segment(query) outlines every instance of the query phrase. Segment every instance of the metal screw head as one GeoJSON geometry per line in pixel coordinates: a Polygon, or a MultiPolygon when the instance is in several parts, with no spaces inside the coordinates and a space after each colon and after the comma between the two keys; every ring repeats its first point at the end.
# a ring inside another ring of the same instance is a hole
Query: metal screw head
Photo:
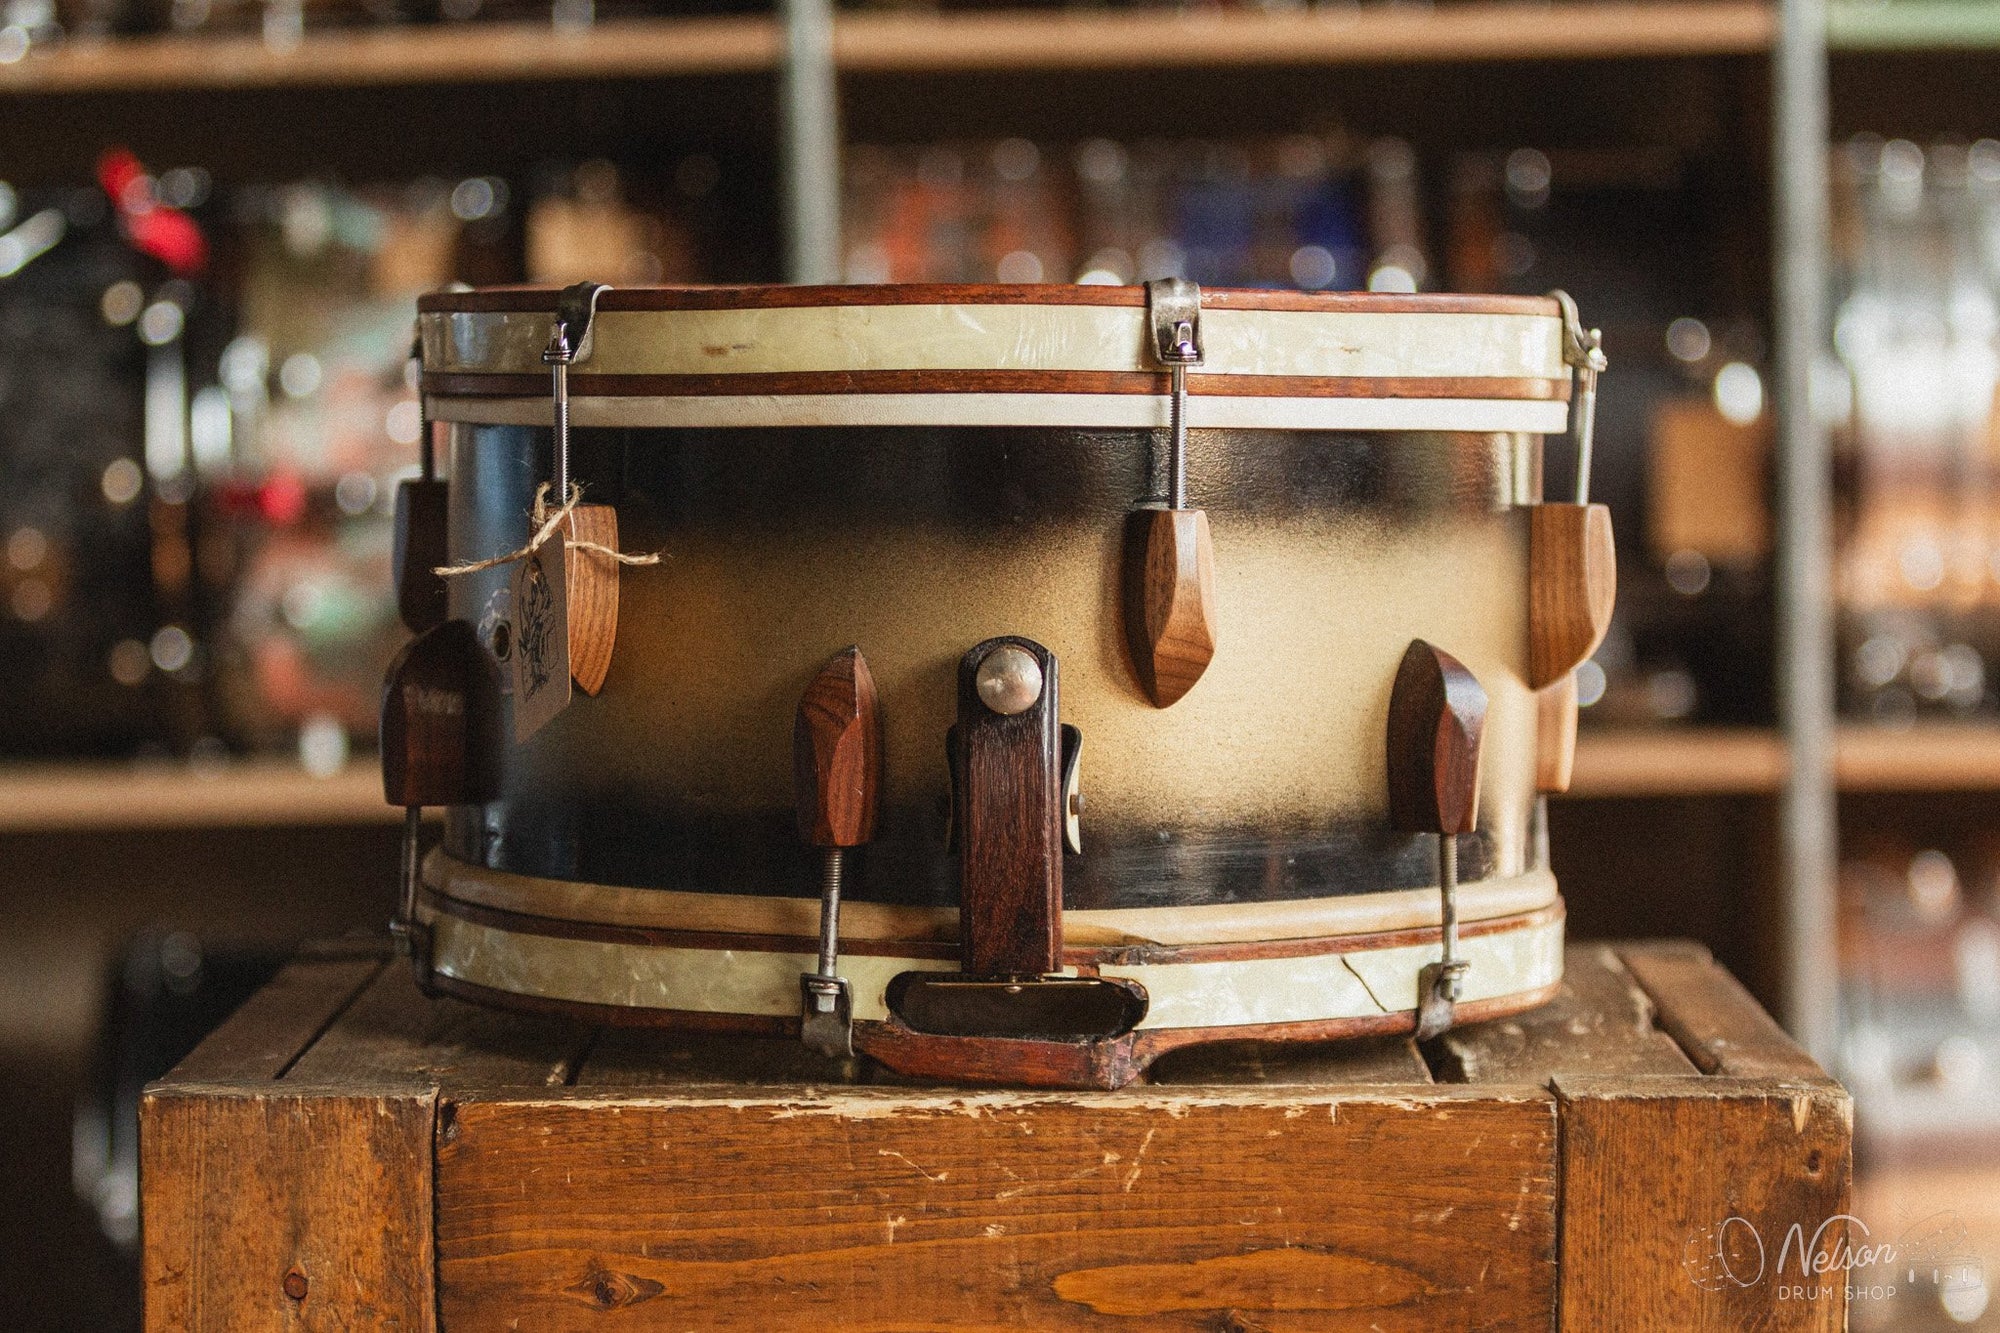
{"type": "Polygon", "coordinates": [[[976,687],[981,701],[994,712],[1009,716],[1024,712],[1040,699],[1044,685],[1042,669],[1035,657],[1023,648],[1010,644],[998,647],[981,660],[976,673],[976,687]]]}

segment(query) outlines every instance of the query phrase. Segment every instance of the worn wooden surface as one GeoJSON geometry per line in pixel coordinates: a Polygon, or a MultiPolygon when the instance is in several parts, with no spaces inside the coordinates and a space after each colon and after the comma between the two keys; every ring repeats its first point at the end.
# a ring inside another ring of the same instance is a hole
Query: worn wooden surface
{"type": "Polygon", "coordinates": [[[379,1068],[366,1084],[288,1077],[311,1042],[381,976],[381,960],[338,959],[295,964],[234,1016],[177,1070],[170,1086],[149,1090],[142,1109],[142,1212],[146,1243],[143,1265],[147,1326],[154,1329],[361,1328],[435,1329],[432,1181],[436,1091],[414,1076],[379,1068]]]}
{"type": "Polygon", "coordinates": [[[866,1064],[825,1062],[782,1040],[704,1038],[523,1019],[420,996],[404,964],[337,951],[296,963],[146,1097],[143,1136],[148,1327],[179,1328],[952,1328],[1783,1330],[1840,1328],[1844,1293],[1776,1271],[1789,1226],[1813,1232],[1847,1207],[1848,1101],[1694,945],[1573,947],[1561,994],[1541,1011],[1453,1031],[1421,1048],[1396,1037],[1291,1049],[1236,1042],[1172,1053],[1139,1085],[1114,1093],[982,1092],[914,1085],[866,1064]]]}

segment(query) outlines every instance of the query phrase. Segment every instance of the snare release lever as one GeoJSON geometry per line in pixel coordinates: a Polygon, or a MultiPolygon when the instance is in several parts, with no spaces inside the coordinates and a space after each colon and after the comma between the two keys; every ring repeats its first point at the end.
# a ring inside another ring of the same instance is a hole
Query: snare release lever
{"type": "Polygon", "coordinates": [[[852,1056],[852,995],[848,982],[837,973],[839,912],[846,851],[872,841],[878,820],[882,756],[882,739],[877,690],[860,648],[850,647],[833,656],[810,683],[796,710],[794,733],[794,774],[801,837],[821,851],[821,914],[817,971],[801,976],[801,1039],[808,1048],[835,1057],[852,1056]]]}
{"type": "Polygon", "coordinates": [[[1419,639],[1410,644],[1401,660],[1391,695],[1387,753],[1391,821],[1399,831],[1436,834],[1441,906],[1441,955],[1438,962],[1425,965],[1418,974],[1417,1039],[1426,1041],[1452,1027],[1467,961],[1457,956],[1457,838],[1476,828],[1480,752],[1487,705],[1487,692],[1457,658],[1419,639]]]}

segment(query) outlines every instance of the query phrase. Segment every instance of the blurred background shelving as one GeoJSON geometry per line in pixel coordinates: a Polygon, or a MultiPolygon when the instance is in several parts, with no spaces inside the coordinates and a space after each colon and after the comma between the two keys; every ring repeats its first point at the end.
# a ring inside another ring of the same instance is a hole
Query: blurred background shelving
{"type": "MultiPolygon", "coordinates": [[[[5,1109],[0,1132],[31,1151],[2,1183],[17,1197],[53,1199],[93,1027],[122,983],[229,970],[301,936],[375,924],[387,909],[394,829],[367,755],[373,683],[395,631],[365,591],[382,584],[382,498],[413,452],[400,345],[412,292],[448,281],[1132,280],[1178,269],[1205,282],[1575,292],[1609,349],[1596,493],[1617,512],[1623,589],[1618,624],[1594,666],[1574,790],[1550,809],[1552,851],[1578,936],[1696,935],[1858,1086],[1880,1161],[1947,1129],[1958,1152],[1996,1137],[1976,1114],[2000,1065],[1981,949],[2000,868],[2000,671],[1971,632],[1902,640],[1886,684],[1856,685],[1862,644],[1828,596],[1866,500],[1852,409],[1805,412],[1807,378],[1837,361],[1830,330],[1852,287],[1826,197],[1865,134],[1880,160],[1967,161],[2000,124],[1985,93],[2000,65],[2000,7],[1988,3],[1618,2],[1066,7],[578,4],[0,0],[0,356],[32,371],[0,420],[93,418],[60,441],[0,433],[0,651],[45,669],[37,691],[0,701],[0,847],[12,930],[0,938],[0,1061],[44,1090],[5,1109]],[[18,498],[76,496],[97,527],[58,532],[18,498]],[[80,399],[17,396],[82,364],[80,399]],[[81,605],[97,618],[57,648],[48,627],[81,605]]],[[[31,1326],[112,1328],[130,1320],[126,1270],[110,1251],[84,1262],[94,1222],[80,1206],[0,1255],[0,1284],[31,1326]]],[[[1858,1313],[1857,1327],[1929,1327],[1929,1306],[1858,1313]]],[[[101,1162],[93,1201],[115,1232],[121,1179],[101,1162]]]]}
{"type": "MultiPolygon", "coordinates": [[[[1537,6],[1484,2],[1432,8],[1356,8],[1327,11],[1137,10],[841,14],[832,28],[833,63],[839,70],[861,72],[1343,65],[1374,62],[1585,59],[1751,54],[1769,50],[1775,23],[1768,5],[1730,0],[1617,3],[1570,2],[1537,6]]],[[[725,16],[611,20],[572,32],[551,33],[548,24],[516,22],[312,33],[278,48],[257,35],[156,35],[82,40],[0,66],[0,94],[57,94],[303,86],[321,87],[651,77],[777,70],[783,55],[782,29],[774,17],[725,16]]]]}

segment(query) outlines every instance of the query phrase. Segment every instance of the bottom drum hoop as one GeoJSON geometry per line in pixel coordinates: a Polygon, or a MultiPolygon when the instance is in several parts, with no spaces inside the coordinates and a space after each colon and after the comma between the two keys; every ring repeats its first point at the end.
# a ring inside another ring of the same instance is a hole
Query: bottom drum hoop
{"type": "MultiPolygon", "coordinates": [[[[952,973],[956,951],[933,940],[884,941],[868,954],[843,954],[843,971],[854,990],[854,1047],[901,1073],[967,1082],[1112,1087],[1131,1081],[1156,1057],[1180,1046],[1224,1040],[1320,1041],[1415,1031],[1419,971],[1437,958],[1441,935],[1434,925],[1237,946],[1234,958],[1187,950],[1084,949],[1068,952],[1065,973],[1137,984],[1149,998],[1147,1012],[1136,1028],[1113,1039],[1078,1042],[932,1036],[908,1029],[888,1007],[889,984],[902,973],[952,973]]],[[[816,962],[804,940],[723,932],[679,934],[625,927],[597,927],[531,912],[497,909],[455,899],[438,886],[448,870],[434,856],[419,911],[430,940],[429,982],[441,992],[505,1007],[605,1024],[779,1036],[797,1035],[798,977],[816,962]]],[[[1533,910],[1468,922],[1460,932],[1460,954],[1470,962],[1457,1012],[1463,1022],[1521,1013],[1549,999],[1561,982],[1564,908],[1557,898],[1533,910]]]]}

